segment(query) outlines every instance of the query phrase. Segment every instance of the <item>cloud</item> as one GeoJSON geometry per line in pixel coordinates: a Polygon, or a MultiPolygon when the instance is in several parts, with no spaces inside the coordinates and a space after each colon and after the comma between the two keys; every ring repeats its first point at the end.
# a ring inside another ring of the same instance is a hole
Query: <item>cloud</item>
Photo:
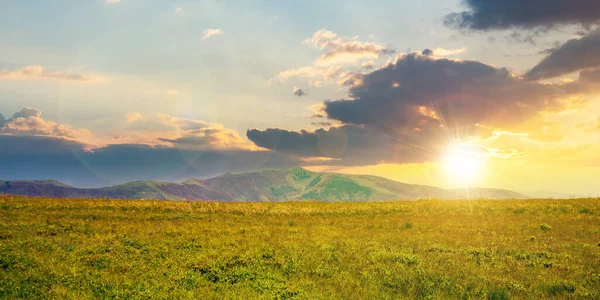
{"type": "Polygon", "coordinates": [[[525,76],[529,79],[536,80],[550,78],[585,69],[595,68],[600,67],[600,29],[598,29],[579,39],[571,39],[558,48],[551,49],[546,57],[529,71],[525,76]]]}
{"type": "Polygon", "coordinates": [[[27,118],[31,117],[40,118],[41,116],[41,112],[39,109],[35,108],[25,107],[27,108],[24,108],[20,111],[15,113],[11,119],[23,118],[27,118]]]}
{"type": "Polygon", "coordinates": [[[571,82],[567,82],[567,83],[563,85],[567,93],[575,95],[580,94],[587,95],[591,95],[600,93],[600,85],[597,83],[600,82],[600,68],[595,69],[591,69],[583,70],[579,72],[579,79],[571,82]]]}
{"type": "Polygon", "coordinates": [[[257,145],[264,148],[287,154],[296,155],[302,157],[320,157],[335,158],[326,164],[341,165],[365,165],[377,163],[381,161],[402,163],[407,162],[425,161],[432,158],[432,153],[412,146],[402,142],[390,136],[363,126],[355,125],[344,125],[339,127],[331,127],[327,130],[323,129],[312,131],[303,130],[299,131],[291,131],[274,128],[264,130],[252,129],[247,131],[247,137],[257,145]]]}
{"type": "Polygon", "coordinates": [[[88,130],[75,128],[43,119],[41,110],[34,108],[24,108],[7,120],[0,119],[0,179],[46,179],[50,178],[81,186],[102,186],[136,180],[163,180],[178,181],[194,177],[214,176],[227,172],[238,172],[266,168],[298,166],[305,163],[297,158],[261,149],[240,136],[238,132],[218,124],[191,119],[175,117],[165,114],[152,114],[130,113],[124,119],[123,127],[119,129],[120,136],[92,135],[88,130]]]}
{"type": "MultiPolygon", "coordinates": [[[[311,107],[313,113],[312,117],[320,119],[316,124],[334,121],[342,123],[327,130],[321,129],[314,131],[292,131],[274,128],[263,130],[254,129],[247,132],[247,137],[258,146],[280,152],[312,157],[333,157],[336,164],[347,164],[383,161],[404,163],[413,162],[434,161],[444,150],[448,143],[476,141],[483,137],[491,136],[493,131],[525,128],[530,131],[527,137],[539,143],[556,142],[562,139],[560,124],[544,121],[544,115],[580,106],[586,102],[585,94],[600,90],[593,82],[600,77],[600,70],[582,71],[579,81],[545,84],[527,80],[503,68],[499,68],[476,61],[451,59],[433,55],[434,50],[423,53],[399,54],[395,60],[369,73],[351,73],[342,78],[346,80],[343,84],[349,86],[349,95],[347,99],[331,100],[311,107]],[[394,153],[400,153],[402,157],[389,154],[389,148],[394,153]],[[366,135],[372,135],[373,140],[367,140],[366,135]],[[343,150],[334,150],[343,145],[343,150]],[[353,142],[344,144],[345,139],[353,142]]],[[[504,156],[512,151],[500,149],[488,149],[491,156],[504,156]]]]}
{"type": "Polygon", "coordinates": [[[552,27],[557,25],[580,24],[587,27],[596,24],[600,21],[600,3],[596,0],[543,0],[509,1],[469,0],[464,0],[469,10],[461,12],[456,12],[449,14],[445,17],[444,22],[447,26],[463,29],[476,30],[508,29],[515,28],[530,29],[539,28],[543,29],[552,27]]]}
{"type": "Polygon", "coordinates": [[[0,169],[0,178],[7,180],[15,180],[52,179],[59,180],[71,184],[78,183],[84,185],[92,185],[99,186],[106,185],[108,182],[96,176],[93,171],[90,171],[80,159],[81,155],[85,154],[85,145],[73,140],[56,137],[43,136],[5,135],[0,134],[0,169]]]}
{"type": "Polygon", "coordinates": [[[173,139],[160,138],[161,141],[168,142],[179,148],[190,149],[200,149],[223,150],[243,149],[250,150],[255,149],[252,145],[247,143],[244,139],[241,138],[237,132],[219,125],[211,124],[203,128],[185,131],[180,137],[173,139]]]}
{"type": "Polygon", "coordinates": [[[373,69],[375,64],[373,61],[368,61],[363,63],[361,64],[363,65],[361,65],[363,69],[368,70],[373,69]]]}
{"type": "Polygon", "coordinates": [[[367,69],[372,67],[375,63],[370,60],[395,53],[395,50],[391,49],[387,46],[371,42],[360,42],[357,37],[350,38],[342,37],[338,37],[337,33],[324,29],[322,29],[314,33],[312,37],[303,41],[306,44],[311,44],[324,52],[311,65],[298,68],[290,69],[279,72],[278,78],[281,82],[293,77],[299,77],[308,78],[317,87],[321,86],[324,82],[338,81],[336,82],[345,82],[338,77],[346,77],[350,73],[357,73],[363,68],[367,69]]]}
{"type": "Polygon", "coordinates": [[[466,48],[450,49],[446,49],[438,47],[434,49],[433,49],[432,53],[434,56],[443,57],[456,55],[462,53],[466,52],[466,48]]]}
{"type": "Polygon", "coordinates": [[[121,142],[137,143],[155,145],[162,145],[188,149],[211,149],[215,150],[234,149],[256,150],[256,147],[242,138],[239,133],[218,123],[211,123],[200,120],[176,117],[162,113],[148,114],[146,115],[134,112],[128,114],[125,118],[126,124],[123,129],[124,133],[131,132],[120,138],[121,142]]]}
{"type": "Polygon", "coordinates": [[[54,122],[45,120],[41,118],[42,113],[39,109],[26,107],[20,111],[15,113],[12,118],[0,123],[0,135],[35,135],[56,137],[65,138],[76,140],[89,140],[92,135],[88,130],[82,129],[77,129],[65,124],[58,124],[54,122]]]}
{"type": "Polygon", "coordinates": [[[575,84],[581,85],[588,84],[593,84],[598,85],[598,82],[600,82],[600,69],[594,69],[590,70],[584,70],[580,72],[580,75],[579,80],[574,83],[575,84]]]}
{"type": "Polygon", "coordinates": [[[293,94],[296,96],[301,97],[307,94],[306,93],[303,89],[302,89],[295,87],[293,89],[293,94]]]}
{"type": "Polygon", "coordinates": [[[559,98],[564,95],[564,91],[556,86],[523,81],[504,68],[497,68],[475,61],[461,61],[439,58],[413,53],[399,56],[395,62],[360,78],[360,82],[350,89],[350,96],[353,100],[339,100],[326,102],[324,110],[329,118],[345,123],[364,124],[392,133],[399,131],[438,127],[442,126],[451,129],[472,127],[477,123],[504,124],[522,121],[544,109],[560,109],[559,98]],[[436,116],[426,112],[435,112],[436,116]]]}
{"type": "Polygon", "coordinates": [[[103,78],[95,76],[86,75],[82,74],[77,74],[65,72],[49,72],[45,71],[41,66],[28,66],[13,70],[9,70],[5,69],[0,71],[0,79],[51,79],[72,81],[79,82],[93,82],[102,81],[103,78]]]}
{"type": "Polygon", "coordinates": [[[587,133],[591,132],[592,133],[596,132],[600,132],[600,117],[598,117],[595,123],[582,123],[576,124],[575,128],[582,131],[587,133]]]}
{"type": "Polygon", "coordinates": [[[122,1],[120,0],[105,0],[106,3],[114,4],[119,3],[122,1]]]}
{"type": "Polygon", "coordinates": [[[216,35],[221,35],[225,33],[220,29],[216,28],[218,29],[207,29],[203,31],[203,35],[201,39],[204,40],[216,35]]]}
{"type": "Polygon", "coordinates": [[[128,113],[126,116],[125,122],[128,123],[132,123],[143,118],[142,114],[137,112],[130,112],[132,113],[128,113]]]}
{"type": "Polygon", "coordinates": [[[183,8],[179,7],[176,7],[175,10],[176,13],[179,13],[183,12],[183,8]]]}
{"type": "Polygon", "coordinates": [[[343,71],[341,66],[318,67],[310,66],[304,67],[282,71],[278,74],[278,78],[282,81],[286,80],[293,77],[318,78],[325,80],[330,80],[334,78],[343,71]]]}
{"type": "Polygon", "coordinates": [[[324,108],[325,110],[325,105],[323,103],[319,103],[310,106],[306,108],[311,111],[311,118],[323,118],[325,117],[324,108]]]}
{"type": "Polygon", "coordinates": [[[11,118],[0,123],[0,135],[39,136],[44,136],[62,138],[72,140],[84,145],[87,151],[112,144],[135,144],[170,147],[182,149],[209,150],[238,150],[257,151],[257,147],[240,136],[238,132],[225,127],[218,123],[211,123],[200,120],[176,117],[164,113],[144,114],[133,112],[126,115],[122,127],[118,129],[118,134],[112,134],[106,132],[102,135],[93,135],[88,129],[78,129],[66,124],[60,124],[42,119],[42,112],[35,108],[25,108],[14,114],[11,118]]]}
{"type": "Polygon", "coordinates": [[[432,56],[443,57],[450,56],[462,53],[466,51],[467,50],[463,47],[464,48],[454,49],[446,49],[438,47],[434,49],[425,49],[420,53],[423,55],[428,56],[432,56]]]}
{"type": "Polygon", "coordinates": [[[383,55],[391,54],[396,51],[378,43],[368,42],[360,42],[356,37],[352,38],[338,38],[336,33],[326,29],[321,29],[314,33],[312,37],[304,41],[304,43],[314,44],[317,48],[325,51],[325,53],[318,58],[315,63],[318,64],[347,63],[353,63],[365,58],[378,58],[383,55]]]}
{"type": "Polygon", "coordinates": [[[117,144],[96,148],[91,151],[86,150],[85,145],[73,140],[46,136],[22,136],[0,135],[0,178],[13,180],[54,179],[73,185],[87,187],[95,187],[141,180],[161,180],[177,182],[191,178],[204,178],[216,176],[228,172],[243,172],[266,168],[279,168],[297,166],[304,163],[296,158],[268,151],[182,149],[173,147],[132,144],[117,144]]]}

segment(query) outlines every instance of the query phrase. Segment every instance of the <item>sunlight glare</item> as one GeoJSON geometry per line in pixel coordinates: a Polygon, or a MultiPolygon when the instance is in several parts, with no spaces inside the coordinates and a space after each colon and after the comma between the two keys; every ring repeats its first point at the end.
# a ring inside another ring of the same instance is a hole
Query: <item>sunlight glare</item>
{"type": "Polygon", "coordinates": [[[462,185],[471,185],[481,174],[483,163],[481,155],[466,145],[457,144],[451,147],[446,154],[443,160],[443,166],[451,182],[462,185]]]}

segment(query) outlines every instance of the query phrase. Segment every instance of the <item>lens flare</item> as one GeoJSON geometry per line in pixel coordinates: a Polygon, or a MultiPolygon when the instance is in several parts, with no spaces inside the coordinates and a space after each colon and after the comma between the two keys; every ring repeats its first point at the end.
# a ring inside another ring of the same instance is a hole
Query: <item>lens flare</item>
{"type": "Polygon", "coordinates": [[[483,164],[482,156],[467,145],[456,144],[449,148],[448,152],[444,155],[443,164],[446,173],[450,181],[456,184],[467,186],[471,184],[481,176],[483,164]]]}

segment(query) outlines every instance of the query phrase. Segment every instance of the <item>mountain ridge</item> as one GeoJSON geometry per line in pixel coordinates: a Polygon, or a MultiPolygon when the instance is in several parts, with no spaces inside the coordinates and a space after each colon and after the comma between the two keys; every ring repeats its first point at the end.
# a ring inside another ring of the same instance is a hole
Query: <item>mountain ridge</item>
{"type": "Polygon", "coordinates": [[[425,185],[403,183],[372,175],[353,175],[323,172],[314,172],[298,167],[285,169],[263,169],[251,172],[239,173],[227,173],[206,179],[191,178],[179,183],[160,181],[135,181],[117,185],[98,188],[76,188],[54,180],[10,180],[0,181],[0,194],[4,194],[66,198],[103,198],[206,201],[234,202],[254,202],[261,201],[274,202],[311,200],[333,202],[411,200],[434,198],[443,200],[476,198],[497,199],[528,199],[525,195],[509,190],[488,188],[448,189],[425,185]]]}

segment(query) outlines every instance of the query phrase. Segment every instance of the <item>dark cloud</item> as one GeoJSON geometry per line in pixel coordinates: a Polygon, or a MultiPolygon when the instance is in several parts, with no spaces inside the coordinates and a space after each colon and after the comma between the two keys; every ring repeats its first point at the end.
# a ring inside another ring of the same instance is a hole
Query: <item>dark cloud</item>
{"type": "Polygon", "coordinates": [[[588,27],[600,21],[600,1],[596,0],[508,0],[501,1],[490,0],[463,0],[470,10],[452,13],[445,17],[444,22],[447,26],[463,29],[478,30],[507,29],[513,28],[534,29],[550,28],[557,25],[578,24],[588,27]]]}
{"type": "Polygon", "coordinates": [[[317,134],[309,132],[305,130],[298,132],[283,130],[274,128],[270,128],[263,131],[255,129],[248,130],[246,136],[258,146],[268,149],[274,150],[307,156],[329,156],[327,155],[322,155],[318,149],[317,145],[319,138],[317,134]]]}
{"type": "Polygon", "coordinates": [[[274,151],[305,157],[324,157],[337,159],[323,164],[336,165],[365,165],[386,162],[404,163],[411,162],[422,162],[432,159],[432,151],[415,147],[381,132],[358,125],[346,125],[338,127],[332,127],[328,129],[319,129],[315,131],[291,131],[274,128],[263,130],[252,129],[247,131],[247,137],[257,145],[274,151]]]}
{"type": "Polygon", "coordinates": [[[78,137],[82,134],[92,134],[85,130],[76,130],[65,124],[58,124],[42,119],[40,110],[33,108],[24,108],[8,120],[0,119],[4,125],[0,126],[0,178],[13,180],[54,179],[76,186],[91,187],[121,183],[134,180],[155,180],[178,181],[194,177],[209,177],[228,172],[239,172],[259,169],[297,166],[303,163],[297,158],[268,151],[255,151],[257,147],[240,137],[238,133],[219,124],[174,117],[162,114],[147,116],[136,114],[128,116],[127,124],[133,128],[140,127],[135,133],[144,143],[145,128],[150,128],[166,134],[176,130],[178,134],[171,138],[154,137],[151,133],[148,138],[164,142],[169,146],[153,146],[141,144],[112,144],[100,147],[88,143],[78,137]]]}
{"type": "Polygon", "coordinates": [[[53,179],[62,181],[68,184],[79,184],[83,186],[96,186],[107,185],[109,182],[96,175],[79,157],[85,154],[84,145],[72,140],[57,137],[37,136],[24,136],[0,135],[0,171],[0,179],[5,180],[31,180],[36,179],[40,180],[53,179]]]}
{"type": "Polygon", "coordinates": [[[426,55],[426,56],[434,54],[432,53],[434,52],[430,49],[425,49],[422,51],[422,55],[426,55]]]}
{"type": "Polygon", "coordinates": [[[6,121],[5,117],[1,114],[0,115],[0,128],[4,125],[6,121]]]}
{"type": "Polygon", "coordinates": [[[538,54],[543,55],[548,55],[552,53],[553,52],[559,48],[557,47],[551,47],[553,48],[548,48],[538,51],[537,55],[538,54]]]}
{"type": "Polygon", "coordinates": [[[382,162],[405,163],[436,160],[448,144],[458,139],[466,139],[491,134],[490,129],[513,129],[540,116],[541,112],[561,111],[571,104],[561,100],[566,97],[579,94],[590,90],[591,85],[587,82],[598,74],[584,73],[581,80],[568,84],[543,84],[516,76],[503,68],[498,68],[475,61],[463,61],[439,58],[418,53],[399,55],[396,61],[367,74],[358,74],[349,85],[349,99],[326,101],[316,114],[341,122],[342,126],[312,131],[290,131],[282,129],[248,130],[247,137],[258,146],[284,153],[310,157],[327,157],[339,159],[331,163],[353,165],[382,162]]]}
{"type": "Polygon", "coordinates": [[[291,156],[268,151],[222,150],[200,150],[130,144],[111,145],[85,152],[85,145],[75,141],[57,137],[0,135],[0,180],[36,180],[55,179],[71,185],[82,187],[96,187],[140,180],[155,180],[180,181],[191,178],[206,178],[229,172],[242,172],[266,168],[281,168],[307,164],[291,156]]]}
{"type": "Polygon", "coordinates": [[[561,46],[553,50],[540,62],[529,71],[525,76],[529,79],[535,80],[554,77],[584,69],[600,67],[600,30],[596,30],[580,39],[571,39],[561,46]]]}
{"type": "Polygon", "coordinates": [[[565,85],[565,89],[571,94],[595,94],[600,93],[600,85],[598,84],[600,81],[600,68],[596,69],[584,70],[579,73],[579,79],[575,81],[565,85]]]}
{"type": "Polygon", "coordinates": [[[311,122],[311,125],[315,126],[328,127],[334,125],[330,122],[311,122]]]}
{"type": "Polygon", "coordinates": [[[580,72],[579,84],[580,83],[592,83],[597,85],[600,81],[600,69],[596,69],[594,70],[587,70],[580,72]]]}
{"type": "Polygon", "coordinates": [[[543,108],[550,109],[558,106],[557,99],[561,91],[557,87],[524,81],[514,76],[504,68],[498,68],[475,61],[461,61],[446,59],[438,59],[413,53],[401,56],[395,62],[364,76],[360,84],[350,88],[350,96],[353,100],[326,101],[324,110],[329,118],[345,123],[364,124],[396,136],[415,130],[424,134],[442,127],[455,129],[465,127],[471,127],[479,123],[503,124],[521,121],[535,114],[543,108]]]}
{"type": "Polygon", "coordinates": [[[519,32],[515,31],[505,37],[507,41],[511,42],[522,43],[527,43],[533,45],[537,44],[536,43],[534,37],[534,35],[530,34],[526,34],[519,32]]]}
{"type": "Polygon", "coordinates": [[[306,96],[306,92],[303,89],[294,87],[293,92],[294,95],[300,97],[304,96],[305,94],[306,96]]]}

